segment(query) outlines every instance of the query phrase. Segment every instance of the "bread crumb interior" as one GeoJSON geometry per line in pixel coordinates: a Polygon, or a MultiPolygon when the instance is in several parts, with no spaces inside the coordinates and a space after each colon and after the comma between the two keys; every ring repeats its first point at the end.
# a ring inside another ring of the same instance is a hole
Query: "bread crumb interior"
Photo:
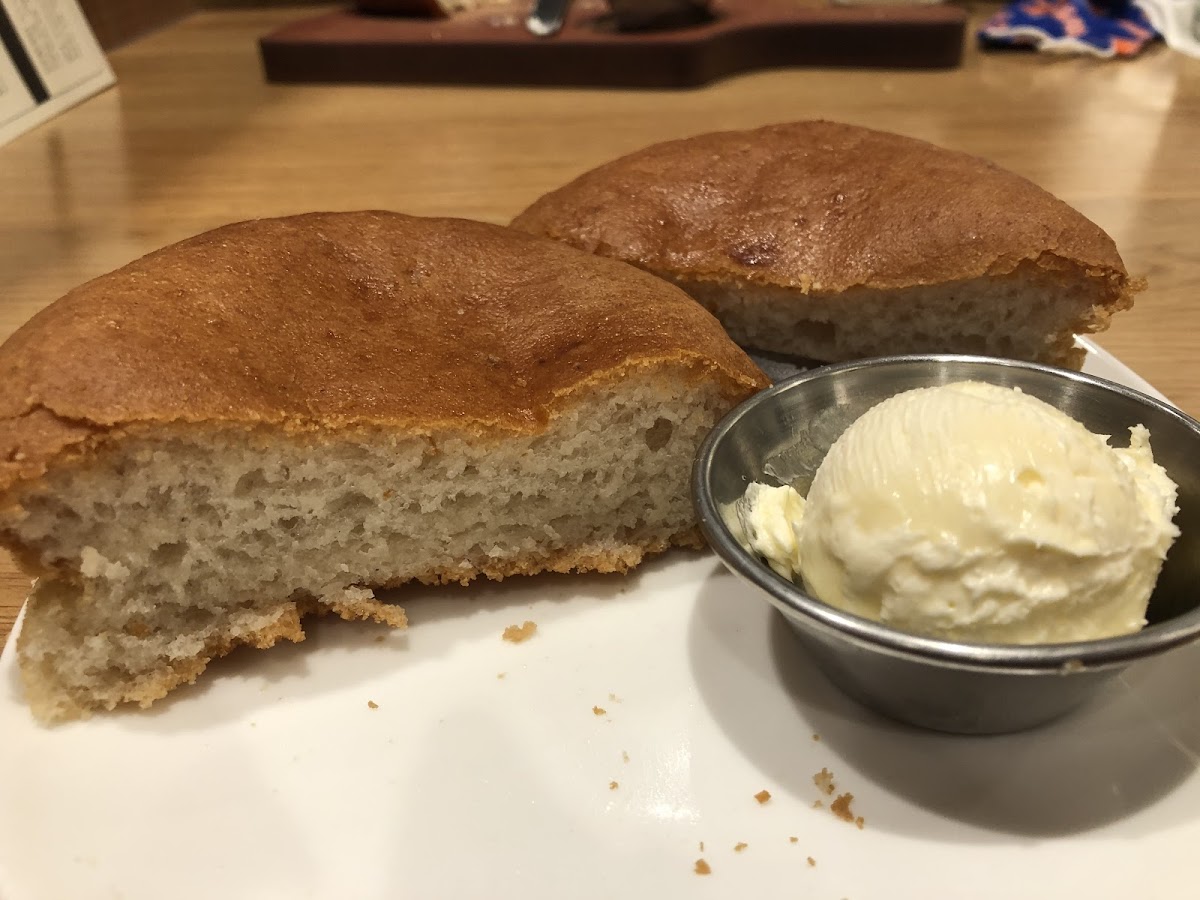
{"type": "Polygon", "coordinates": [[[623,571],[672,544],[698,542],[687,486],[692,458],[702,438],[729,405],[716,388],[689,378],[644,374],[595,391],[554,419],[543,433],[484,440],[457,433],[415,435],[371,428],[296,437],[276,430],[183,426],[118,440],[74,464],[58,467],[19,498],[24,514],[9,528],[24,546],[40,548],[44,575],[27,610],[19,648],[26,689],[35,714],[47,721],[129,701],[147,705],[181,682],[192,681],[211,659],[239,644],[268,646],[279,638],[302,640],[301,615],[322,610],[404,624],[403,611],[374,597],[373,589],[410,582],[443,583],[544,571],[623,571]]]}

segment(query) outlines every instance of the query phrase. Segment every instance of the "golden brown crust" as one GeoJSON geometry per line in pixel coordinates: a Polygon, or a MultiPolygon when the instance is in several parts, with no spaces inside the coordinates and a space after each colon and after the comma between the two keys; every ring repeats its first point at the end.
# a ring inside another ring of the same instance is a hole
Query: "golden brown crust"
{"type": "Polygon", "coordinates": [[[634,369],[674,363],[721,385],[733,400],[767,383],[765,377],[725,335],[717,321],[678,289],[642,272],[502,227],[455,219],[425,219],[378,211],[313,214],[232,224],[164,248],[72,291],[34,317],[0,348],[0,492],[19,480],[38,477],[57,456],[132,426],[187,422],[270,423],[290,429],[334,429],[357,423],[401,427],[424,433],[440,428],[480,435],[539,431],[575,390],[634,369]]]}
{"type": "Polygon", "coordinates": [[[793,288],[805,293],[837,293],[853,287],[892,289],[1010,273],[1025,259],[1051,269],[1068,268],[1097,281],[1098,292],[1117,305],[1134,289],[1112,239],[1077,211],[1027,180],[982,159],[897,135],[822,120],[773,125],[753,130],[713,133],[650,146],[595,169],[536,201],[513,221],[513,226],[674,278],[733,281],[793,288]]]}

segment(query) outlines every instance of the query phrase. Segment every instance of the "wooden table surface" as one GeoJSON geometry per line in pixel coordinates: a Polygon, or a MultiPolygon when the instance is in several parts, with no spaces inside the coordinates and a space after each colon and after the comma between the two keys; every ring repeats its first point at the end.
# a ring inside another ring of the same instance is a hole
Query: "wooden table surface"
{"type": "MultiPolygon", "coordinates": [[[[983,156],[1025,175],[1079,208],[1113,235],[1131,271],[1147,275],[1151,285],[1132,311],[1120,315],[1100,342],[1194,416],[1200,407],[1200,63],[1158,46],[1138,60],[1115,62],[1021,54],[981,54],[971,47],[962,70],[927,72],[799,70],[750,74],[687,92],[267,85],[260,74],[256,37],[313,9],[277,9],[204,13],[111,55],[120,85],[0,149],[0,340],[71,287],[169,242],[232,220],[321,209],[390,208],[417,214],[457,215],[504,223],[534,198],[598,163],[652,142],[709,130],[748,127],[779,120],[824,117],[896,131],[983,156]]],[[[7,635],[29,584],[7,558],[0,558],[0,641],[7,635]]]]}

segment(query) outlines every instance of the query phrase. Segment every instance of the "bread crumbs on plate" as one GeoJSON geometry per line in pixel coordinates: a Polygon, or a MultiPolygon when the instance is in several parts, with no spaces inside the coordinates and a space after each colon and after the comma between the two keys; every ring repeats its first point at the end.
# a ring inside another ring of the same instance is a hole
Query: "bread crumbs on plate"
{"type": "Polygon", "coordinates": [[[696,860],[694,867],[695,874],[700,875],[707,875],[711,874],[711,868],[707,862],[702,858],[696,860]]]}
{"type": "Polygon", "coordinates": [[[741,852],[745,850],[749,845],[745,842],[738,842],[733,848],[735,852],[741,852]]]}
{"type": "Polygon", "coordinates": [[[812,857],[808,855],[807,860],[808,866],[813,867],[817,866],[816,860],[812,857]]]}
{"type": "Polygon", "coordinates": [[[789,842],[793,844],[799,843],[798,842],[799,838],[796,836],[789,836],[789,842]]]}
{"type": "Polygon", "coordinates": [[[771,798],[770,792],[764,789],[755,794],[754,798],[760,805],[768,802],[771,798]]]}
{"type": "Polygon", "coordinates": [[[372,700],[368,700],[367,703],[368,708],[373,709],[378,709],[378,704],[372,700]]]}
{"type": "Polygon", "coordinates": [[[623,750],[622,753],[622,759],[624,763],[630,763],[630,758],[628,752],[623,750]]]}
{"type": "Polygon", "coordinates": [[[814,784],[820,791],[827,795],[832,796],[836,789],[833,775],[828,769],[823,767],[818,773],[814,774],[812,779],[814,784]]]}
{"type": "Polygon", "coordinates": [[[609,782],[609,790],[615,790],[619,787],[619,783],[615,780],[609,782]]]}
{"type": "Polygon", "coordinates": [[[503,640],[514,643],[520,643],[525,641],[532,637],[537,631],[537,626],[535,622],[527,620],[521,625],[511,625],[505,628],[502,635],[503,640]]]}
{"type": "Polygon", "coordinates": [[[839,795],[831,804],[830,807],[831,812],[838,818],[849,823],[855,824],[860,830],[864,827],[865,821],[862,816],[855,816],[851,808],[851,803],[853,800],[853,794],[849,793],[839,795]]]}
{"type": "Polygon", "coordinates": [[[595,705],[592,707],[592,711],[595,716],[603,716],[607,714],[607,710],[601,707],[595,705]]]}

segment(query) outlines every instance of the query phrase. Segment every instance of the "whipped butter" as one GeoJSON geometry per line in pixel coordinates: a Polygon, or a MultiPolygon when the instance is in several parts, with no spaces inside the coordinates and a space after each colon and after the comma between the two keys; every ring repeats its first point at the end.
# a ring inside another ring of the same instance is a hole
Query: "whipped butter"
{"type": "Polygon", "coordinates": [[[1052,406],[1014,389],[974,382],[962,382],[898,394],[867,411],[832,445],[805,498],[791,488],[752,484],[736,507],[735,537],[784,576],[798,581],[823,602],[913,633],[958,640],[1028,644],[1087,640],[1138,631],[1144,625],[1147,605],[1166,554],[1175,538],[1176,486],[1153,458],[1146,428],[1132,427],[1129,448],[1116,448],[1052,406]]]}

